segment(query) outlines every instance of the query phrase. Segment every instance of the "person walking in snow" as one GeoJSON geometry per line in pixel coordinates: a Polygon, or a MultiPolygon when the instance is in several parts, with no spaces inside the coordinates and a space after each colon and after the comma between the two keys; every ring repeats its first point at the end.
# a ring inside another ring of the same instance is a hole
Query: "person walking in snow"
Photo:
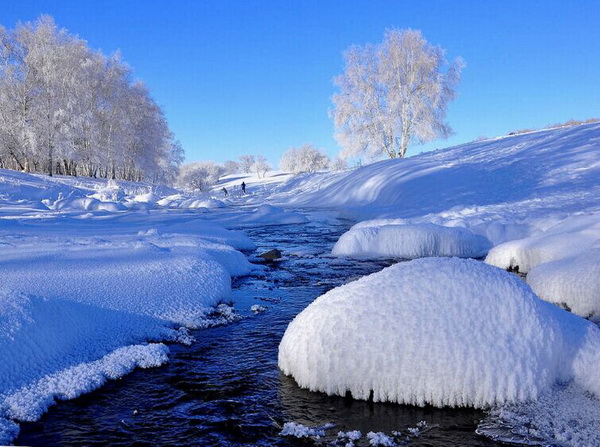
{"type": "Polygon", "coordinates": [[[226,198],[228,194],[228,193],[227,189],[224,187],[223,186],[222,190],[225,196],[226,198]]]}
{"type": "Polygon", "coordinates": [[[242,182],[241,187],[243,194],[246,194],[246,186],[245,182],[242,182]]]}

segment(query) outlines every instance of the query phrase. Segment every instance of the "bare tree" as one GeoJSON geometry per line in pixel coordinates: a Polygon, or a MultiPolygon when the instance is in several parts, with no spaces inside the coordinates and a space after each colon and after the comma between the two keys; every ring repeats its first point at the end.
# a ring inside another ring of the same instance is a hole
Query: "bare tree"
{"type": "Polygon", "coordinates": [[[329,164],[329,158],[324,152],[317,149],[312,144],[305,144],[298,148],[291,148],[285,152],[280,161],[280,166],[282,170],[288,171],[297,174],[303,172],[313,172],[327,168],[329,164]]]}
{"type": "Polygon", "coordinates": [[[430,45],[417,30],[387,30],[383,41],[380,45],[352,46],[345,54],[345,72],[333,81],[340,91],[333,96],[334,110],[332,114],[336,129],[336,138],[341,145],[345,156],[357,156],[365,153],[372,157],[386,155],[391,158],[404,157],[409,144],[427,142],[439,137],[448,137],[452,131],[445,121],[447,105],[455,96],[455,90],[464,64],[460,57],[447,67],[443,48],[430,45]]]}

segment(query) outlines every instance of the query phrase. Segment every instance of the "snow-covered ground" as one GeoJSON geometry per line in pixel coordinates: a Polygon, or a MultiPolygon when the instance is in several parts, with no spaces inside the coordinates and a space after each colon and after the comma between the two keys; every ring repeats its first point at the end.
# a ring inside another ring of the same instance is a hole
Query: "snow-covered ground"
{"type": "Polygon", "coordinates": [[[572,427],[565,418],[560,437],[550,429],[544,414],[534,403],[550,409],[552,398],[563,403],[571,419],[589,407],[597,411],[600,377],[593,367],[599,363],[599,329],[581,316],[597,321],[600,314],[599,262],[600,236],[600,124],[590,124],[470,143],[401,160],[384,161],[348,171],[294,176],[276,171],[263,178],[243,174],[226,177],[210,194],[194,195],[164,187],[93,179],[43,176],[0,170],[0,442],[10,442],[18,428],[14,421],[35,419],[57,399],[71,399],[135,368],[156,366],[168,360],[168,346],[162,342],[191,342],[186,328],[202,327],[220,302],[229,298],[231,277],[248,274],[253,268],[241,251],[254,250],[254,244],[240,230],[246,226],[303,223],[310,219],[325,226],[334,215],[360,222],[339,240],[333,254],[339,256],[400,258],[463,257],[486,258],[486,263],[462,259],[423,259],[400,264],[322,296],[296,319],[281,343],[280,366],[303,386],[338,394],[349,390],[355,396],[419,404],[493,406],[492,417],[516,426],[530,415],[541,437],[555,438],[572,445],[593,445],[584,426],[572,427]],[[525,281],[501,270],[516,267],[529,274],[525,281]],[[239,189],[242,181],[248,186],[246,195],[239,189]]]}
{"type": "Polygon", "coordinates": [[[229,230],[206,219],[202,211],[186,209],[163,210],[155,202],[177,191],[134,184],[66,178],[49,178],[2,170],[0,174],[0,372],[0,443],[8,443],[19,428],[13,421],[36,420],[56,399],[68,399],[98,387],[108,379],[119,377],[137,367],[157,366],[166,361],[169,349],[161,341],[190,343],[187,328],[203,327],[212,321],[217,305],[230,297],[231,276],[247,275],[254,268],[239,250],[253,250],[255,246],[243,233],[229,230]]]}

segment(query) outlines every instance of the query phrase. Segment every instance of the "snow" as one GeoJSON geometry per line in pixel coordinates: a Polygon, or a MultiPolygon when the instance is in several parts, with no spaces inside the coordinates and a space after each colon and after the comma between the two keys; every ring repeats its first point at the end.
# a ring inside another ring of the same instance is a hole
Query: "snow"
{"type": "Polygon", "coordinates": [[[238,318],[232,308],[218,303],[229,298],[232,276],[248,275],[254,268],[239,250],[255,250],[255,244],[242,233],[228,230],[190,209],[164,210],[154,205],[162,189],[127,183],[46,177],[0,170],[0,278],[0,443],[7,443],[19,433],[16,421],[34,421],[57,400],[74,398],[134,369],[157,366],[167,361],[169,349],[161,341],[190,344],[191,338],[186,328],[201,328],[233,321],[238,318]]]}
{"type": "Polygon", "coordinates": [[[269,198],[272,204],[280,206],[337,209],[344,216],[357,220],[389,217],[436,223],[448,226],[471,226],[496,222],[508,225],[522,224],[525,230],[533,219],[557,217],[563,219],[576,212],[600,212],[600,150],[600,124],[596,123],[473,142],[408,158],[382,161],[344,172],[294,176],[285,184],[273,190],[269,198]]]}
{"type": "Polygon", "coordinates": [[[585,389],[600,396],[600,380],[593,365],[600,361],[600,328],[539,299],[520,278],[477,261],[457,258],[427,258],[393,265],[381,271],[335,289],[318,298],[291,322],[279,346],[279,366],[285,374],[293,376],[299,385],[308,389],[343,396],[349,391],[354,398],[416,405],[489,407],[500,404],[534,399],[558,380],[573,380],[585,389]]]}
{"type": "Polygon", "coordinates": [[[597,399],[580,387],[572,383],[567,385],[557,384],[534,400],[516,405],[506,405],[492,409],[487,419],[478,427],[477,432],[499,441],[524,445],[564,445],[582,447],[597,447],[600,430],[600,406],[597,399]]]}
{"type": "Polygon", "coordinates": [[[392,438],[388,436],[381,432],[370,432],[366,434],[369,441],[370,446],[393,447],[397,446],[392,438]]]}
{"type": "Polygon", "coordinates": [[[565,258],[555,261],[541,264],[531,270],[528,274],[526,280],[536,294],[541,298],[547,301],[552,302],[567,308],[572,312],[600,324],[600,247],[589,250],[578,256],[565,258]]]}
{"type": "Polygon", "coordinates": [[[520,272],[527,272],[538,265],[545,263],[583,254],[595,245],[600,247],[600,213],[585,213],[572,216],[553,224],[550,228],[534,236],[508,242],[495,246],[488,254],[486,262],[502,268],[511,268],[518,267],[520,272]]]}
{"type": "MultiPolygon", "coordinates": [[[[485,256],[488,265],[469,260],[428,258],[400,264],[324,295],[297,317],[283,338],[279,361],[304,387],[366,399],[372,389],[375,400],[424,404],[489,406],[517,431],[530,419],[540,438],[558,440],[568,445],[594,445],[595,424],[600,378],[594,368],[600,363],[598,327],[559,308],[599,321],[600,184],[600,124],[596,123],[474,142],[401,160],[388,160],[341,172],[294,175],[273,171],[262,177],[240,173],[223,179],[211,192],[192,194],[162,186],[120,181],[37,175],[0,169],[0,442],[9,442],[19,430],[15,420],[33,420],[57,399],[72,398],[134,368],[157,365],[167,360],[167,349],[161,342],[191,342],[184,327],[201,327],[238,318],[232,308],[218,302],[228,297],[231,277],[248,274],[252,268],[241,251],[253,251],[256,245],[242,233],[224,228],[307,223],[326,226],[334,216],[362,221],[341,237],[333,253],[360,257],[485,256]],[[526,283],[492,266],[528,272],[526,283]],[[240,192],[241,181],[247,184],[247,195],[240,192]]],[[[297,251],[311,253],[310,246],[297,251]]]]}
{"type": "Polygon", "coordinates": [[[396,258],[411,259],[434,256],[450,256],[479,258],[485,256],[491,247],[491,243],[484,237],[473,233],[467,229],[458,227],[453,228],[432,224],[382,224],[378,221],[367,221],[355,226],[341,236],[333,248],[332,254],[336,256],[343,256],[357,258],[396,258]]]}
{"type": "Polygon", "coordinates": [[[285,422],[282,430],[280,433],[281,436],[287,436],[299,438],[319,438],[325,436],[325,431],[332,427],[328,425],[320,427],[311,428],[299,423],[291,422],[285,422]]]}

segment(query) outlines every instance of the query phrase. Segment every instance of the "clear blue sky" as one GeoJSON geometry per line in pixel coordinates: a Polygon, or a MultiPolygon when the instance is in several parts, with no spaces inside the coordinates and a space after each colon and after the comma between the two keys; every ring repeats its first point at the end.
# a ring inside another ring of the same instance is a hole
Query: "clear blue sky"
{"type": "Polygon", "coordinates": [[[379,43],[386,28],[419,28],[430,43],[444,47],[450,59],[461,55],[467,63],[457,98],[450,106],[448,119],[456,134],[452,138],[409,149],[409,154],[466,142],[481,136],[495,136],[526,127],[536,128],[572,118],[583,119],[600,115],[600,2],[595,0],[575,1],[442,1],[316,0],[312,1],[140,0],[37,0],[0,0],[0,24],[12,29],[18,21],[29,21],[44,13],[53,15],[58,25],[87,40],[90,46],[109,54],[118,49],[166,112],[171,128],[183,144],[188,161],[203,160],[225,161],[243,154],[264,154],[275,165],[286,148],[310,141],[332,156],[339,150],[333,137],[333,125],[327,114],[334,88],[331,79],[343,70],[342,52],[351,44],[379,43]]]}

